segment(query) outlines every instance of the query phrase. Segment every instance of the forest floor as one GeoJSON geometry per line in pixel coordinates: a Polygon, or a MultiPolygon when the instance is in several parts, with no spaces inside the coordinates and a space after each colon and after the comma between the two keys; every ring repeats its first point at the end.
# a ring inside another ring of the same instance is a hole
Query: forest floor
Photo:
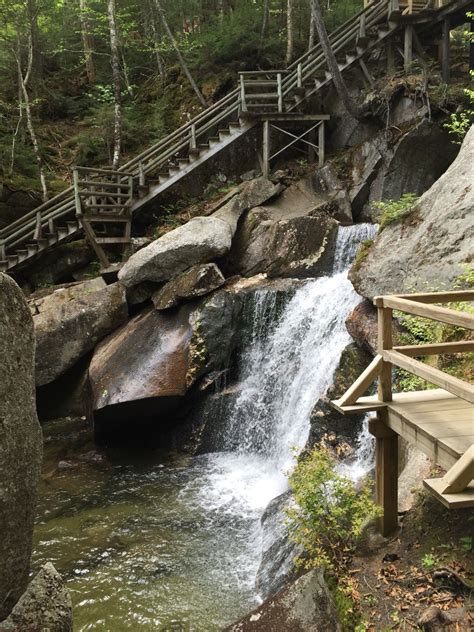
{"type": "Polygon", "coordinates": [[[359,608],[366,632],[382,632],[386,630],[449,630],[455,632],[474,630],[474,576],[473,553],[474,511],[469,509],[459,510],[448,510],[427,492],[419,489],[412,508],[401,517],[401,526],[397,534],[376,548],[361,553],[353,559],[350,572],[353,582],[353,598],[359,608]]]}

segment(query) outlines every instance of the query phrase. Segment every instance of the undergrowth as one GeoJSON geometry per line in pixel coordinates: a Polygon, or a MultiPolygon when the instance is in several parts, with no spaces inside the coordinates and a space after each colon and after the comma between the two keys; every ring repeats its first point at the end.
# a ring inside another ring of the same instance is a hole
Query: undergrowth
{"type": "Polygon", "coordinates": [[[379,233],[390,224],[399,221],[412,213],[416,208],[416,203],[419,197],[412,193],[405,193],[398,201],[393,200],[373,202],[372,204],[373,208],[381,212],[379,223],[379,233]]]}

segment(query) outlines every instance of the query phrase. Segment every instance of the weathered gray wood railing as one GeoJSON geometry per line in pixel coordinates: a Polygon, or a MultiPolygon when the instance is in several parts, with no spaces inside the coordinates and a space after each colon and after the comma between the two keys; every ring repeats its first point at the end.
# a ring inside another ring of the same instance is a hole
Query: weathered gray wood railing
{"type": "Polygon", "coordinates": [[[378,352],[373,361],[341,398],[332,402],[336,409],[346,414],[376,411],[378,416],[370,422],[369,429],[376,438],[376,478],[377,498],[384,511],[380,526],[384,535],[390,534],[397,526],[398,435],[403,437],[448,470],[445,477],[425,480],[424,484],[447,507],[474,507],[474,490],[470,484],[474,476],[474,385],[426,363],[416,358],[430,355],[472,353],[474,349],[474,339],[429,344],[393,346],[392,326],[393,310],[474,331],[474,315],[467,311],[457,311],[437,304],[474,301],[474,291],[454,291],[449,292],[383,296],[374,298],[378,313],[378,352]],[[392,392],[392,369],[395,365],[442,389],[397,394],[392,392]],[[378,378],[378,395],[374,397],[362,397],[368,388],[378,378]]]}

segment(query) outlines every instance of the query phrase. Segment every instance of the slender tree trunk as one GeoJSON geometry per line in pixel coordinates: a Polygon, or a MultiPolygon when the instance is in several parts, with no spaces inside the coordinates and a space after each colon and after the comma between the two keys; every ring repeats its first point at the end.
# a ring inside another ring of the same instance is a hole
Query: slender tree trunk
{"type": "Polygon", "coordinates": [[[88,14],[87,0],[79,0],[80,15],[81,33],[87,79],[89,84],[95,84],[96,78],[95,67],[93,59],[93,40],[90,31],[90,26],[88,14]]]}
{"type": "Polygon", "coordinates": [[[263,5],[263,13],[261,33],[261,42],[262,44],[268,34],[269,20],[269,10],[270,0],[264,0],[263,5]]]}
{"type": "Polygon", "coordinates": [[[114,170],[118,167],[120,158],[122,127],[121,98],[121,85],[120,74],[119,53],[115,6],[115,0],[108,0],[108,13],[110,37],[111,60],[114,98],[114,129],[113,144],[112,167],[114,170]]]}
{"type": "Polygon", "coordinates": [[[165,83],[166,77],[165,69],[163,60],[160,53],[158,49],[158,45],[161,40],[156,23],[153,2],[150,0],[150,8],[151,14],[150,25],[153,38],[155,45],[155,56],[158,70],[161,82],[163,84],[165,83]]]}
{"type": "Polygon", "coordinates": [[[31,78],[34,58],[32,32],[30,27],[28,35],[28,54],[27,69],[24,76],[21,63],[21,53],[19,35],[17,35],[17,46],[16,55],[17,69],[21,92],[21,99],[19,104],[20,108],[24,107],[27,125],[33,147],[34,154],[36,159],[39,174],[43,197],[43,201],[48,200],[48,193],[44,169],[44,165],[35,130],[32,116],[30,98],[28,90],[28,84],[31,78]]]}
{"type": "Polygon", "coordinates": [[[163,26],[174,48],[181,66],[189,82],[203,107],[207,107],[207,104],[199,88],[193,78],[181,53],[167,21],[160,0],[154,0],[163,26]]]}
{"type": "Polygon", "coordinates": [[[310,0],[310,22],[309,31],[308,46],[308,50],[312,49],[315,45],[316,33],[316,26],[315,21],[316,23],[314,12],[314,0],[310,0]]]}
{"type": "Polygon", "coordinates": [[[287,47],[285,60],[287,65],[291,63],[294,53],[294,0],[287,0],[287,47]]]}
{"type": "Polygon", "coordinates": [[[318,35],[326,60],[330,72],[337,92],[345,108],[350,115],[356,119],[360,119],[360,112],[350,96],[339,69],[336,58],[331,46],[324,22],[323,16],[319,0],[312,0],[314,12],[315,23],[318,35]]]}

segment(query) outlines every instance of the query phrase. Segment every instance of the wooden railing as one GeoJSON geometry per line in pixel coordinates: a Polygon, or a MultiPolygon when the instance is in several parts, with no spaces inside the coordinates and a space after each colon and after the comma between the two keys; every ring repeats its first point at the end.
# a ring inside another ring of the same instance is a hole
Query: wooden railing
{"type": "Polygon", "coordinates": [[[378,314],[378,353],[372,362],[356,381],[336,403],[341,407],[353,405],[374,381],[378,378],[378,399],[382,402],[390,402],[392,398],[392,367],[399,367],[469,402],[474,404],[474,385],[421,361],[415,358],[430,355],[466,353],[474,351],[474,339],[449,342],[417,345],[393,346],[392,323],[394,309],[407,314],[429,319],[469,330],[474,330],[474,314],[443,307],[440,303],[467,302],[474,301],[474,290],[448,292],[381,296],[374,299],[378,314]]]}

